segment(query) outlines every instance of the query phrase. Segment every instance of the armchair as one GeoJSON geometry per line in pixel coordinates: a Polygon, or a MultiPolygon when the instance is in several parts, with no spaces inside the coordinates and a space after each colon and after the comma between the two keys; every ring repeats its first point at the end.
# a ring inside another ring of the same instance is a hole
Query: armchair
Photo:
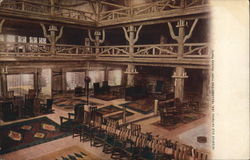
{"type": "Polygon", "coordinates": [[[42,111],[42,112],[47,113],[52,113],[54,110],[52,108],[53,103],[53,99],[46,99],[46,104],[42,104],[42,108],[43,106],[42,111]]]}
{"type": "MultiPolygon", "coordinates": [[[[66,117],[60,116],[60,129],[63,131],[73,131],[75,133],[74,131],[78,130],[77,129],[83,121],[84,117],[83,110],[84,112],[84,108],[83,105],[78,105],[80,104],[76,105],[75,104],[74,113],[68,113],[68,117],[66,117]]],[[[73,136],[74,138],[74,133],[73,136]]]]}

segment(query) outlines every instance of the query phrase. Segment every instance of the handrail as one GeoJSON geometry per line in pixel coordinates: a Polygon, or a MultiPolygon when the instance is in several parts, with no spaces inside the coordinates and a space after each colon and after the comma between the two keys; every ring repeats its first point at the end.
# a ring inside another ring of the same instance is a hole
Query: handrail
{"type": "Polygon", "coordinates": [[[119,18],[123,18],[126,16],[127,19],[139,17],[145,15],[149,16],[154,14],[163,12],[176,9],[182,9],[189,8],[202,5],[205,5],[209,2],[206,0],[184,0],[184,4],[181,3],[182,0],[177,1],[167,0],[159,0],[159,1],[143,4],[133,6],[110,10],[108,11],[104,11],[100,13],[100,19],[101,23],[108,21],[115,20],[119,18]],[[122,17],[118,16],[122,13],[120,12],[125,12],[128,14],[124,14],[122,17]],[[106,15],[110,15],[108,14],[113,15],[110,17],[106,15]]]}
{"type": "Polygon", "coordinates": [[[53,5],[42,3],[25,0],[20,0],[16,2],[5,2],[1,3],[0,8],[2,8],[21,11],[24,12],[50,16],[61,17],[79,20],[80,21],[85,21],[96,22],[98,21],[103,24],[107,21],[113,21],[117,24],[116,20],[125,18],[129,19],[134,18],[132,19],[140,18],[143,16],[147,15],[147,17],[154,16],[158,14],[162,14],[177,9],[185,9],[208,4],[208,0],[183,0],[184,4],[181,3],[182,0],[161,0],[154,2],[143,4],[135,5],[130,7],[126,6],[121,6],[117,5],[118,9],[114,9],[107,11],[102,11],[99,16],[95,16],[95,14],[91,12],[73,9],[62,6],[57,5],[53,5]],[[56,9],[53,16],[50,10],[52,7],[56,9]]]}
{"type": "MultiPolygon", "coordinates": [[[[105,57],[109,56],[113,57],[126,56],[141,57],[145,58],[149,57],[154,58],[162,57],[169,58],[176,58],[178,54],[178,44],[157,44],[135,45],[132,46],[133,51],[134,52],[130,53],[130,46],[126,45],[106,46],[86,46],[78,45],[60,44],[56,44],[55,49],[55,55],[62,55],[60,56],[69,55],[84,55],[101,56],[99,57],[105,56],[105,57]]],[[[0,41],[0,55],[11,55],[15,54],[15,56],[24,55],[28,55],[33,54],[34,56],[42,54],[54,55],[50,48],[54,47],[50,44],[38,43],[25,43],[9,42],[5,43],[0,41]]],[[[183,58],[208,58],[212,55],[210,53],[211,51],[208,43],[184,43],[184,49],[183,58]]]]}
{"type": "Polygon", "coordinates": [[[90,21],[94,22],[96,21],[94,17],[93,19],[93,13],[90,12],[77,10],[69,8],[63,7],[56,5],[53,6],[46,4],[34,2],[21,0],[22,1],[14,2],[1,3],[0,8],[3,8],[8,9],[21,11],[30,13],[34,13],[51,16],[52,15],[50,10],[52,7],[56,9],[55,11],[55,15],[53,16],[59,16],[67,18],[75,19],[80,20],[90,21]],[[79,17],[80,15],[86,18],[82,19],[79,17]],[[65,14],[69,14],[69,16],[65,16],[65,14]],[[60,12],[63,11],[65,12],[60,12]]]}

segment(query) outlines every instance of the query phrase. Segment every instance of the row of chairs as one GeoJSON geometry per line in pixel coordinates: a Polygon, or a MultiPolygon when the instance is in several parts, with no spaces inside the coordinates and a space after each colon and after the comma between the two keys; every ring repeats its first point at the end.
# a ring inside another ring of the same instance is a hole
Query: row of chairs
{"type": "Polygon", "coordinates": [[[132,124],[129,126],[119,126],[118,122],[110,119],[103,119],[102,115],[98,113],[94,106],[89,112],[83,111],[84,117],[81,122],[74,126],[72,130],[73,137],[80,137],[80,141],[90,141],[91,146],[96,147],[103,147],[103,152],[107,154],[111,154],[111,159],[131,159],[154,160],[208,160],[208,154],[198,151],[192,147],[169,140],[165,138],[160,138],[157,136],[153,136],[149,133],[142,133],[140,125],[132,124]]]}

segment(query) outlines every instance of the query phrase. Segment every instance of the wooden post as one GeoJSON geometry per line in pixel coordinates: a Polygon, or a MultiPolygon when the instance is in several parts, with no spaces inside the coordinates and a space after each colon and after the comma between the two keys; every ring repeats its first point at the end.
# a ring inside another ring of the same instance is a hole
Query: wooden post
{"type": "Polygon", "coordinates": [[[108,81],[109,77],[108,72],[109,74],[108,66],[105,67],[104,76],[104,81],[108,81]]]}
{"type": "Polygon", "coordinates": [[[96,52],[97,56],[100,52],[100,51],[99,47],[101,43],[102,44],[105,40],[105,30],[102,30],[102,34],[100,31],[96,30],[95,29],[94,36],[96,38],[92,38],[90,30],[88,30],[88,34],[90,41],[94,43],[96,48],[95,54],[96,52]],[[102,37],[102,38],[99,37],[103,36],[102,37]]]}
{"type": "Polygon", "coordinates": [[[207,70],[202,70],[203,79],[202,94],[202,103],[204,104],[208,104],[210,96],[210,91],[211,93],[210,88],[210,78],[209,71],[207,70]]]}
{"type": "Polygon", "coordinates": [[[154,102],[154,114],[157,115],[158,113],[158,102],[157,98],[154,102]]]}
{"type": "Polygon", "coordinates": [[[51,44],[51,46],[50,50],[52,54],[56,54],[56,42],[61,38],[63,33],[63,27],[64,29],[63,25],[60,29],[59,35],[57,36],[56,37],[56,32],[58,31],[57,27],[54,25],[50,25],[48,31],[50,32],[49,36],[47,33],[46,28],[44,24],[40,23],[41,26],[43,31],[44,37],[48,39],[51,44]]]}
{"type": "Polygon", "coordinates": [[[50,0],[51,8],[51,10],[50,11],[52,16],[55,15],[55,1],[54,0],[50,0]]]}
{"type": "Polygon", "coordinates": [[[135,27],[136,26],[130,25],[127,30],[126,26],[125,28],[124,26],[123,28],[126,40],[129,42],[129,57],[132,58],[133,58],[134,50],[134,44],[138,41],[139,35],[139,33],[142,27],[142,26],[141,24],[137,30],[135,27]]]}
{"type": "Polygon", "coordinates": [[[67,85],[66,78],[66,73],[65,69],[62,69],[62,92],[65,93],[66,93],[67,87],[66,89],[67,85]]]}
{"type": "Polygon", "coordinates": [[[173,78],[175,78],[175,98],[179,98],[181,102],[183,101],[184,93],[184,79],[189,77],[187,76],[184,68],[180,66],[177,66],[175,71],[172,77],[173,78]]]}
{"type": "Polygon", "coordinates": [[[7,86],[7,74],[5,73],[5,69],[3,68],[1,68],[1,85],[3,86],[1,86],[3,98],[4,97],[6,96],[8,91],[7,86]]]}
{"type": "Polygon", "coordinates": [[[3,25],[5,21],[5,19],[2,19],[0,22],[0,33],[2,33],[2,31],[3,25]]]}
{"type": "Polygon", "coordinates": [[[169,21],[168,24],[168,25],[170,32],[171,37],[178,42],[178,48],[177,59],[181,59],[183,58],[184,50],[184,45],[186,41],[187,40],[191,37],[194,29],[198,21],[198,19],[195,19],[188,34],[186,36],[185,32],[185,28],[187,24],[185,20],[180,20],[177,22],[177,26],[176,26],[178,29],[178,36],[175,35],[172,25],[169,21]]]}
{"type": "Polygon", "coordinates": [[[124,125],[126,122],[126,106],[124,104],[123,109],[123,119],[122,120],[124,125]]]}
{"type": "Polygon", "coordinates": [[[131,64],[128,64],[128,66],[125,73],[127,74],[127,85],[126,83],[127,87],[132,87],[136,84],[134,84],[134,80],[135,74],[139,73],[136,71],[135,65],[131,64]]]}

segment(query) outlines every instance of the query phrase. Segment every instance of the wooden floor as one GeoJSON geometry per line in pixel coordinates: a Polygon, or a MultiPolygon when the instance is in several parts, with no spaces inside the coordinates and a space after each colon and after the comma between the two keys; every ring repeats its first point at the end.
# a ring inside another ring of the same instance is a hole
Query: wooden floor
{"type": "MultiPolygon", "coordinates": [[[[202,150],[209,152],[211,147],[210,143],[210,125],[206,120],[209,116],[204,117],[200,119],[184,125],[184,126],[177,128],[173,130],[168,130],[151,124],[160,120],[159,116],[152,117],[153,112],[147,115],[144,115],[128,109],[129,111],[135,114],[127,118],[127,121],[133,121],[147,116],[153,118],[149,118],[142,121],[139,121],[136,123],[141,124],[143,132],[152,132],[153,135],[158,135],[161,137],[167,137],[185,144],[191,145],[202,150]],[[208,143],[201,144],[196,141],[197,136],[208,136],[208,143]]],[[[82,148],[97,157],[97,159],[102,159],[107,160],[111,159],[109,154],[104,154],[102,151],[102,147],[96,148],[98,147],[91,147],[89,142],[80,142],[78,137],[74,138],[71,136],[67,137],[45,143],[22,149],[17,151],[2,155],[0,155],[0,159],[11,160],[26,160],[35,159],[42,156],[64,149],[68,147],[77,145],[77,146],[82,148]]],[[[125,99],[120,99],[109,101],[105,101],[93,98],[89,99],[94,102],[104,104],[97,107],[102,107],[106,105],[114,105],[120,108],[119,104],[126,103],[125,99]]],[[[67,116],[67,111],[63,110],[58,107],[54,107],[56,113],[47,115],[51,119],[58,123],[59,123],[59,116],[67,116]]],[[[0,125],[10,124],[15,122],[9,122],[0,125]]],[[[23,121],[22,119],[18,121],[23,121]]],[[[82,98],[85,99],[85,97],[82,98]]]]}

